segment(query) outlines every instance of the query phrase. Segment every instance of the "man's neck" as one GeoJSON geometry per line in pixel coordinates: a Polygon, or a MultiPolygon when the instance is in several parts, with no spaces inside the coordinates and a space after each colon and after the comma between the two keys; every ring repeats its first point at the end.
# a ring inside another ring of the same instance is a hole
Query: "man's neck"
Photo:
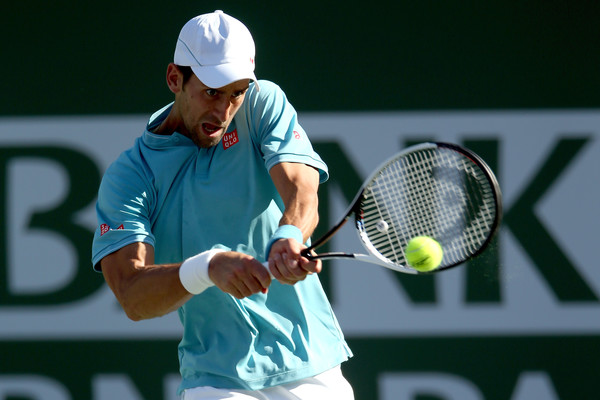
{"type": "Polygon", "coordinates": [[[153,128],[153,133],[161,135],[170,135],[174,133],[177,129],[178,125],[177,120],[174,115],[174,108],[172,108],[169,113],[163,121],[154,129],[153,128]]]}

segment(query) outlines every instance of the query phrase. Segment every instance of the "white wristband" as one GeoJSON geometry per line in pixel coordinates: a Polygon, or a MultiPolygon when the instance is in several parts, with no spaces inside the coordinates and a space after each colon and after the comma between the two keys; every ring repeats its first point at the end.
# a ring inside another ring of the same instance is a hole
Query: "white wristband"
{"type": "Polygon", "coordinates": [[[213,249],[198,254],[185,260],[180,267],[179,272],[179,277],[182,284],[187,291],[195,295],[199,294],[210,287],[214,286],[214,284],[209,277],[208,270],[210,262],[213,256],[220,252],[225,251],[221,249],[213,249]]]}

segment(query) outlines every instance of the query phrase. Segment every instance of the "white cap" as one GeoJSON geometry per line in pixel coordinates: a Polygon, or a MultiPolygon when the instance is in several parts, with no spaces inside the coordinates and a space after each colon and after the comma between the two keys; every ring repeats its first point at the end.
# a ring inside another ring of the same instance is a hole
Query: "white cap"
{"type": "Polygon", "coordinates": [[[187,22],[181,30],[174,53],[174,64],[182,66],[190,66],[193,72],[204,85],[213,88],[219,88],[242,79],[252,79],[258,85],[254,70],[255,45],[250,32],[244,24],[220,10],[211,13],[200,15],[187,22]]]}

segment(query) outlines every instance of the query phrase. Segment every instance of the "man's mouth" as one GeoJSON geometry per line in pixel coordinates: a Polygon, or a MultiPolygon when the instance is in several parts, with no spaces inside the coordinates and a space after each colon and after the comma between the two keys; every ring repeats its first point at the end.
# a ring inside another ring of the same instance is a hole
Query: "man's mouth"
{"type": "Polygon", "coordinates": [[[222,129],[223,129],[221,126],[208,123],[204,123],[203,122],[202,127],[206,134],[211,135],[212,135],[218,132],[222,129]]]}

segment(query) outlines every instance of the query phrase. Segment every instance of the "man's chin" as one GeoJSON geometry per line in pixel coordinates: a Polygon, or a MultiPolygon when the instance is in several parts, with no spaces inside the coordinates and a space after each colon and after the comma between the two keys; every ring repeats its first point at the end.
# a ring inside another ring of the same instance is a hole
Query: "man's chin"
{"type": "Polygon", "coordinates": [[[201,134],[197,135],[193,138],[194,143],[200,148],[208,148],[216,146],[221,140],[222,139],[224,130],[220,130],[222,131],[217,135],[212,135],[210,136],[201,134]]]}

